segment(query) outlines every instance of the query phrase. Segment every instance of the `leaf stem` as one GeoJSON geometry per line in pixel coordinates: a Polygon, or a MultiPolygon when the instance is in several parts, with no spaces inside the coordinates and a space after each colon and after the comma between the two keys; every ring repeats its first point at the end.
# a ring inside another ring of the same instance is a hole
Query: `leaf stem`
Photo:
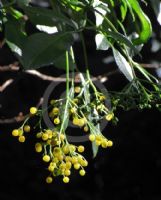
{"type": "Polygon", "coordinates": [[[67,50],[66,52],[66,100],[68,98],[69,90],[69,54],[67,50]]]}
{"type": "Polygon", "coordinates": [[[80,32],[80,36],[82,43],[83,51],[84,57],[85,67],[87,70],[89,65],[87,55],[87,51],[84,38],[82,32],[80,32]]]}

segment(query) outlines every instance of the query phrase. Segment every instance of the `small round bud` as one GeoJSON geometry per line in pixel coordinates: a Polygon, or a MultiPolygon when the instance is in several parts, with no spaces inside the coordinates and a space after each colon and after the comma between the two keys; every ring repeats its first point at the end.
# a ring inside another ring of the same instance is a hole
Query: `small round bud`
{"type": "Polygon", "coordinates": [[[25,136],[21,135],[23,136],[19,136],[18,140],[20,141],[18,142],[24,143],[25,141],[25,136]]]}
{"type": "Polygon", "coordinates": [[[36,153],[37,152],[39,153],[42,152],[42,144],[41,143],[36,143],[35,146],[36,153]]]}
{"type": "Polygon", "coordinates": [[[86,160],[82,160],[81,163],[82,166],[84,167],[88,166],[88,162],[86,160]]]}
{"type": "Polygon", "coordinates": [[[49,162],[50,160],[50,156],[48,155],[44,155],[43,158],[44,163],[45,162],[49,162]]]}
{"type": "Polygon", "coordinates": [[[40,132],[36,134],[36,138],[41,138],[42,137],[42,133],[40,132]]]}
{"type": "Polygon", "coordinates": [[[58,115],[59,113],[59,108],[56,107],[52,109],[52,113],[55,115],[58,115]]]}
{"type": "Polygon", "coordinates": [[[50,184],[51,183],[53,182],[53,178],[49,176],[46,178],[46,183],[50,184]]]}
{"type": "Polygon", "coordinates": [[[65,177],[66,176],[70,176],[71,175],[71,171],[68,169],[67,168],[64,172],[65,177]]]}
{"type": "Polygon", "coordinates": [[[29,125],[25,125],[24,128],[23,128],[26,133],[29,133],[31,129],[29,125]]]}
{"type": "Polygon", "coordinates": [[[83,130],[85,131],[83,132],[88,132],[89,130],[88,126],[85,126],[83,130]]]}
{"type": "Polygon", "coordinates": [[[82,88],[78,86],[74,88],[75,93],[80,93],[81,89],[82,88]]]}
{"type": "Polygon", "coordinates": [[[35,115],[37,112],[38,111],[36,107],[31,107],[30,110],[30,114],[35,115]]]}
{"type": "Polygon", "coordinates": [[[113,145],[113,143],[110,139],[107,144],[108,147],[112,147],[113,145]]]}
{"type": "Polygon", "coordinates": [[[69,183],[70,180],[68,176],[67,178],[66,175],[63,179],[64,184],[65,183],[69,183]]]}
{"type": "Polygon", "coordinates": [[[19,136],[19,130],[18,129],[14,129],[12,132],[12,136],[16,137],[19,136]]]}
{"type": "Polygon", "coordinates": [[[55,118],[54,120],[54,124],[56,124],[56,125],[60,124],[60,119],[59,118],[55,118]]]}
{"type": "Polygon", "coordinates": [[[111,121],[114,116],[114,114],[112,113],[108,113],[110,114],[107,114],[105,118],[106,118],[107,121],[111,121]]]}
{"type": "Polygon", "coordinates": [[[80,175],[83,176],[86,174],[85,170],[83,169],[82,168],[79,172],[80,175]]]}
{"type": "Polygon", "coordinates": [[[42,136],[42,140],[46,141],[47,139],[48,141],[48,134],[47,133],[43,133],[42,136]]]}
{"type": "Polygon", "coordinates": [[[74,166],[74,167],[77,171],[80,167],[80,164],[79,163],[75,163],[74,166]]]}
{"type": "Polygon", "coordinates": [[[94,134],[90,134],[89,136],[89,140],[92,142],[95,141],[95,135],[94,134]]]}
{"type": "Polygon", "coordinates": [[[82,153],[82,151],[83,153],[85,149],[84,146],[80,145],[79,147],[78,145],[78,152],[82,153]]]}
{"type": "Polygon", "coordinates": [[[67,161],[66,164],[66,169],[70,169],[72,166],[71,162],[69,161],[67,161]]]}

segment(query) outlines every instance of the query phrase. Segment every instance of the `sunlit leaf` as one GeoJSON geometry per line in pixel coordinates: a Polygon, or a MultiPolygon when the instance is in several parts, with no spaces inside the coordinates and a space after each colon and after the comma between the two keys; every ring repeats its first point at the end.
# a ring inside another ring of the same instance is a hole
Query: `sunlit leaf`
{"type": "Polygon", "coordinates": [[[113,47],[113,52],[116,63],[118,66],[120,70],[125,76],[129,81],[132,81],[134,77],[133,70],[132,72],[132,68],[129,63],[128,61],[127,63],[127,60],[122,55],[119,51],[114,48],[113,47]]]}
{"type": "Polygon", "coordinates": [[[36,28],[41,31],[49,34],[53,34],[58,32],[58,30],[56,26],[51,27],[51,26],[40,25],[36,25],[36,28]]]}
{"type": "Polygon", "coordinates": [[[99,0],[94,0],[93,2],[93,6],[96,11],[95,10],[96,22],[96,26],[100,26],[102,23],[104,19],[105,14],[106,16],[108,5],[107,4],[102,2],[99,0]]]}
{"type": "Polygon", "coordinates": [[[107,39],[104,35],[99,33],[99,35],[98,33],[95,37],[96,46],[97,50],[108,50],[110,46],[109,47],[109,43],[107,39]]]}

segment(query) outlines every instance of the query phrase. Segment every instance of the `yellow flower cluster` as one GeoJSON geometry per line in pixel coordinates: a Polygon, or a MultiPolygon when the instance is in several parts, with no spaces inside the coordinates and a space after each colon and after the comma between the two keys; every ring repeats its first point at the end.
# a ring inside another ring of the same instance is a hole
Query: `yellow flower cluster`
{"type": "Polygon", "coordinates": [[[22,143],[24,143],[26,138],[25,138],[24,134],[25,132],[28,133],[30,132],[30,128],[31,129],[29,125],[25,125],[25,126],[18,129],[14,129],[12,132],[12,136],[17,137],[18,137],[18,141],[22,143]]]}
{"type": "Polygon", "coordinates": [[[58,132],[49,129],[37,134],[37,138],[39,138],[41,142],[37,142],[35,145],[35,151],[39,153],[43,151],[43,155],[42,160],[47,163],[49,163],[48,166],[48,170],[50,174],[46,179],[46,183],[50,183],[53,181],[53,177],[58,176],[63,176],[63,181],[64,183],[68,183],[70,179],[68,178],[70,177],[72,168],[78,170],[80,175],[83,176],[85,175],[85,171],[84,169],[88,164],[87,160],[79,153],[83,153],[85,149],[83,145],[77,146],[68,143],[64,134],[61,134],[58,132]]]}
{"type": "Polygon", "coordinates": [[[30,110],[29,116],[21,127],[12,131],[12,135],[18,138],[19,142],[25,142],[25,133],[29,133],[31,129],[27,121],[35,116],[40,119],[35,127],[39,126],[39,131],[36,135],[37,141],[35,145],[35,151],[42,154],[42,160],[46,163],[49,174],[46,179],[46,183],[52,183],[55,176],[62,176],[63,183],[68,183],[70,180],[70,176],[73,169],[78,170],[80,175],[83,176],[86,174],[85,168],[88,164],[87,160],[83,157],[82,153],[85,151],[85,147],[82,145],[77,146],[69,143],[68,142],[65,132],[67,128],[65,124],[70,122],[67,120],[71,120],[74,125],[80,128],[87,134],[89,134],[89,141],[90,141],[97,146],[102,146],[100,147],[105,148],[113,146],[113,142],[102,135],[101,131],[97,128],[99,124],[102,119],[106,119],[107,121],[111,121],[114,117],[113,112],[108,109],[105,105],[105,101],[106,97],[102,93],[98,93],[94,95],[90,93],[85,97],[85,95],[83,87],[77,86],[74,88],[74,92],[73,96],[68,99],[51,100],[48,108],[49,116],[54,125],[54,129],[46,129],[42,128],[42,112],[35,107],[31,107],[30,110]]]}
{"type": "Polygon", "coordinates": [[[98,146],[102,146],[102,148],[112,147],[113,146],[113,142],[112,141],[107,139],[102,135],[100,135],[90,134],[89,136],[89,140],[92,142],[96,142],[94,143],[98,146]]]}

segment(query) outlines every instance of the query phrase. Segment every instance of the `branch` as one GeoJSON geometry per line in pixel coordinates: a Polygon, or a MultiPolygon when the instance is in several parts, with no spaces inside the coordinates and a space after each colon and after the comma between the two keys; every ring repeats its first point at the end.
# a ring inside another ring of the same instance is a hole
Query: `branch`
{"type": "Polygon", "coordinates": [[[41,73],[36,70],[26,70],[25,73],[33,75],[43,80],[48,81],[63,82],[67,81],[66,80],[66,78],[64,77],[55,77],[47,75],[41,73]]]}
{"type": "MultiPolygon", "coordinates": [[[[28,115],[23,115],[23,114],[21,111],[18,115],[12,118],[6,119],[0,119],[0,124],[7,124],[18,123],[24,121],[25,119],[28,115]]],[[[36,108],[37,106],[37,108],[41,106],[43,102],[43,98],[40,98],[39,103],[38,101],[36,108]]]]}
{"type": "Polygon", "coordinates": [[[8,65],[4,66],[0,66],[0,72],[13,71],[17,71],[21,68],[18,66],[18,62],[15,62],[15,63],[8,65]]]}
{"type": "Polygon", "coordinates": [[[140,64],[143,68],[147,68],[156,69],[161,68],[161,63],[157,63],[149,64],[140,63],[140,64]]]}
{"type": "Polygon", "coordinates": [[[0,124],[7,124],[16,123],[24,121],[24,120],[26,117],[26,115],[25,117],[21,111],[18,115],[19,116],[12,117],[14,118],[6,119],[0,119],[0,124]]]}
{"type": "MultiPolygon", "coordinates": [[[[63,82],[66,82],[66,77],[55,77],[43,74],[40,72],[36,70],[26,70],[25,73],[35,76],[45,81],[63,82]]],[[[113,75],[119,72],[118,68],[117,70],[112,71],[102,75],[100,75],[96,77],[92,77],[93,82],[94,81],[98,81],[98,80],[102,83],[108,81],[108,77],[113,75]]],[[[18,71],[20,68],[17,62],[14,63],[7,66],[0,66],[0,72],[11,71],[18,71]]],[[[156,69],[161,67],[161,63],[155,64],[148,64],[140,63],[141,66],[145,68],[151,68],[156,69]]],[[[0,92],[2,92],[14,81],[11,79],[7,81],[1,86],[0,87],[0,92]]],[[[80,82],[80,79],[77,79],[74,81],[79,82],[80,82]]]]}
{"type": "Polygon", "coordinates": [[[3,47],[5,43],[5,39],[4,38],[1,42],[0,40],[0,48],[2,48],[3,47]]]}
{"type": "Polygon", "coordinates": [[[10,79],[6,81],[0,86],[0,92],[3,92],[9,85],[13,83],[14,80],[12,79],[10,79]]]}

